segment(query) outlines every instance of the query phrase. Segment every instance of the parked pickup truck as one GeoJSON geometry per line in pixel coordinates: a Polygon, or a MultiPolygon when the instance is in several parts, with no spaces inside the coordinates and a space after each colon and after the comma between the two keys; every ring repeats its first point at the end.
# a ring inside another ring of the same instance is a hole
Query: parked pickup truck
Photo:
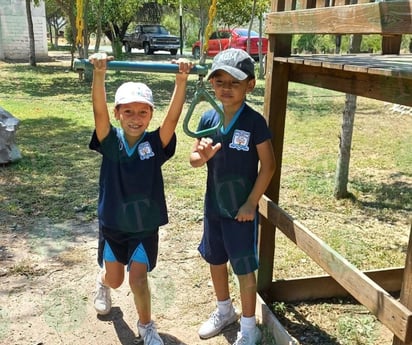
{"type": "Polygon", "coordinates": [[[143,49],[145,54],[149,55],[154,53],[152,52],[161,50],[168,51],[175,56],[180,46],[180,41],[179,37],[170,34],[168,30],[164,26],[157,24],[140,24],[142,25],[137,25],[134,32],[129,34],[126,34],[123,40],[123,44],[126,52],[131,52],[132,48],[143,49]]]}

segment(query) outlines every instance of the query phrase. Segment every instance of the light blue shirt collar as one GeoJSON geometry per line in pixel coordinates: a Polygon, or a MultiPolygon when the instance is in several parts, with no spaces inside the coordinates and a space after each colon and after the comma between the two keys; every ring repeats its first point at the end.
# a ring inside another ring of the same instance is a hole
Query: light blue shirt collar
{"type": "Polygon", "coordinates": [[[223,124],[220,130],[223,135],[225,135],[230,131],[234,124],[237,120],[240,115],[240,114],[243,110],[245,106],[245,102],[242,103],[242,104],[235,114],[226,128],[225,129],[223,124]]]}
{"type": "Polygon", "coordinates": [[[129,145],[126,139],[124,134],[124,130],[122,128],[118,128],[118,132],[121,140],[128,156],[132,156],[136,149],[138,145],[143,139],[145,136],[147,132],[145,131],[139,140],[131,147],[129,147],[129,145]]]}

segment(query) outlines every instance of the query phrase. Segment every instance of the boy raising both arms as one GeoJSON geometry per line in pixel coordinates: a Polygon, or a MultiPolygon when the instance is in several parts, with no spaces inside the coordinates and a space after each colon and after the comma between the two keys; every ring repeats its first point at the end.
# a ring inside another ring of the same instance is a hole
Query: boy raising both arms
{"type": "Polygon", "coordinates": [[[129,275],[129,284],[133,295],[138,317],[137,325],[139,334],[143,339],[145,345],[164,345],[155,327],[151,315],[151,298],[147,275],[156,265],[158,250],[158,228],[168,222],[161,166],[174,155],[176,144],[175,130],[185,99],[187,79],[192,65],[184,60],[177,60],[179,71],[176,75],[175,87],[166,116],[159,128],[153,131],[146,131],[154,113],[152,91],[143,83],[130,82],[122,84],[116,91],[115,100],[114,117],[120,123],[120,128],[112,126],[106,102],[105,79],[108,57],[104,54],[95,54],[90,57],[90,61],[94,65],[93,74],[92,95],[95,124],[95,130],[89,146],[103,156],[100,172],[98,209],[99,227],[99,238],[98,261],[104,269],[97,277],[97,290],[94,303],[97,313],[102,315],[109,314],[111,307],[110,288],[117,288],[123,283],[126,265],[129,275]]]}
{"type": "MultiPolygon", "coordinates": [[[[204,215],[204,229],[199,251],[204,259],[209,263],[211,275],[217,300],[217,308],[199,330],[199,336],[204,339],[217,335],[226,326],[238,320],[239,316],[232,304],[229,291],[227,262],[229,261],[239,281],[242,312],[239,331],[234,345],[255,345],[261,338],[261,333],[256,324],[255,312],[256,302],[256,282],[255,271],[258,267],[257,248],[258,202],[268,186],[275,169],[275,159],[270,139],[271,135],[264,117],[246,104],[246,95],[255,88],[254,61],[247,53],[239,49],[229,49],[221,52],[214,58],[209,79],[217,99],[221,102],[224,115],[223,126],[208,138],[196,139],[190,157],[190,162],[193,167],[200,167],[206,164],[208,168],[204,215]]],[[[219,123],[219,114],[214,109],[203,113],[198,130],[214,127],[219,123]]]]}

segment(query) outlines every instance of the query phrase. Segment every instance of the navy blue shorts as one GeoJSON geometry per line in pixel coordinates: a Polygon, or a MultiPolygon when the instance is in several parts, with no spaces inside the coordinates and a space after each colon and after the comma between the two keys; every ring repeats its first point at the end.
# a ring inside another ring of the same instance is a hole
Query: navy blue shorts
{"type": "Polygon", "coordinates": [[[226,218],[205,216],[204,221],[204,230],[202,239],[198,249],[203,258],[210,264],[215,265],[219,265],[227,263],[229,259],[233,270],[236,275],[244,275],[255,271],[258,267],[257,243],[258,237],[258,213],[254,221],[244,222],[238,222],[237,220],[226,218]]]}
{"type": "Polygon", "coordinates": [[[99,265],[103,266],[105,244],[108,243],[115,259],[124,265],[129,266],[139,246],[144,251],[147,258],[147,271],[150,272],[156,266],[158,253],[158,244],[159,238],[157,229],[143,238],[140,238],[134,234],[126,233],[100,226],[99,229],[99,237],[98,260],[99,265]]]}

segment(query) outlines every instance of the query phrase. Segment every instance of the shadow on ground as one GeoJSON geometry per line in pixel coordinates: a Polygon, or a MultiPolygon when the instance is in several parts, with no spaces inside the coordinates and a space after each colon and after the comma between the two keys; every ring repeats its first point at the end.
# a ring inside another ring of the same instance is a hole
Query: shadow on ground
{"type": "MultiPolygon", "coordinates": [[[[110,321],[112,322],[119,340],[120,344],[125,345],[131,345],[129,344],[138,345],[143,345],[143,339],[137,335],[137,331],[135,334],[134,329],[138,329],[136,325],[133,325],[133,329],[124,321],[122,309],[118,307],[112,307],[110,314],[104,316],[98,315],[98,319],[102,321],[110,321]]],[[[165,344],[166,345],[188,345],[177,338],[169,334],[159,332],[160,335],[165,344]]]]}

